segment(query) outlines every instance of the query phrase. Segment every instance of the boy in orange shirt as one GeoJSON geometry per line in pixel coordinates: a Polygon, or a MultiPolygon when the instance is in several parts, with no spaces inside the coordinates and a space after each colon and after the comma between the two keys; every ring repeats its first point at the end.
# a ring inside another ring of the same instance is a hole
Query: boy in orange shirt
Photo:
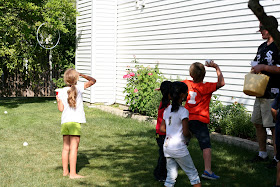
{"type": "Polygon", "coordinates": [[[198,62],[193,63],[190,67],[189,71],[191,76],[194,80],[186,80],[182,81],[188,86],[188,96],[186,102],[185,107],[189,112],[189,129],[191,133],[195,135],[199,143],[200,147],[203,152],[203,156],[205,169],[202,175],[203,178],[212,179],[219,179],[220,177],[214,174],[211,169],[211,147],[208,125],[210,121],[209,114],[209,106],[212,94],[212,93],[225,85],[224,78],[220,69],[218,65],[211,61],[206,62],[206,66],[215,68],[217,73],[218,81],[219,82],[213,83],[208,82],[202,83],[206,73],[204,65],[198,62]]]}

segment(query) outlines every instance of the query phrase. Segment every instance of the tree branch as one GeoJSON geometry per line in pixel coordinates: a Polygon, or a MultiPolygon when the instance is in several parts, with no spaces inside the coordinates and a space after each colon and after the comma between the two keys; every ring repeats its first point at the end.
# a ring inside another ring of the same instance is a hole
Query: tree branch
{"type": "Polygon", "coordinates": [[[279,52],[280,50],[280,33],[277,28],[273,28],[271,21],[267,15],[264,11],[263,7],[260,5],[259,0],[249,0],[248,5],[249,8],[251,9],[258,19],[270,34],[273,38],[275,43],[278,48],[279,52]]]}

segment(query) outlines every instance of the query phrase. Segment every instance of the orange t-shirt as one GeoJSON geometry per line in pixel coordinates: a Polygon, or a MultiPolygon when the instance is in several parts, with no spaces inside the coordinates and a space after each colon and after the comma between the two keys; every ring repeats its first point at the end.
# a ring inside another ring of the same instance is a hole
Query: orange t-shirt
{"type": "Polygon", "coordinates": [[[188,93],[187,100],[185,106],[185,107],[189,112],[189,120],[197,120],[207,124],[210,122],[209,113],[209,106],[211,98],[213,92],[217,90],[216,85],[217,87],[217,83],[208,83],[210,82],[202,83],[194,83],[193,81],[189,80],[185,80],[181,82],[184,82],[188,87],[188,93]]]}

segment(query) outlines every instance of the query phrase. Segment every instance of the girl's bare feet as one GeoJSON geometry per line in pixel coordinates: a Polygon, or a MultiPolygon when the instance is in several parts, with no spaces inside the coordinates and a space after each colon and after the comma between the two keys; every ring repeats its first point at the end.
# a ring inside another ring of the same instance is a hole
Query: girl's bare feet
{"type": "Polygon", "coordinates": [[[69,177],[70,179],[74,179],[85,178],[85,176],[82,176],[77,174],[75,175],[70,175],[69,177]]]}
{"type": "Polygon", "coordinates": [[[69,176],[69,172],[64,172],[66,173],[63,173],[64,178],[65,176],[69,176]]]}

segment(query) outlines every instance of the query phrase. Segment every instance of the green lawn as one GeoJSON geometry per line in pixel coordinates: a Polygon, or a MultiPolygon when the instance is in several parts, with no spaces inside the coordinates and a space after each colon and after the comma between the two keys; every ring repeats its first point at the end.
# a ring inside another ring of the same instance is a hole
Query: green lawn
{"type": "MultiPolygon", "coordinates": [[[[52,187],[59,186],[92,186],[96,187],[107,186],[121,186],[134,187],[138,186],[155,187],[164,186],[153,179],[153,170],[156,164],[157,160],[158,149],[155,140],[155,127],[149,123],[145,123],[130,119],[120,117],[92,108],[85,107],[87,123],[82,125],[82,133],[78,157],[77,172],[88,177],[84,179],[71,180],[66,177],[62,177],[61,152],[62,146],[62,137],[60,134],[60,118],[61,114],[57,109],[54,98],[17,98],[5,99],[1,98],[0,104],[0,187],[6,187],[14,186],[35,187],[48,186],[52,187]],[[23,146],[23,142],[28,142],[29,146],[23,146]],[[4,115],[4,111],[9,112],[4,115]]],[[[238,147],[216,142],[212,142],[212,149],[213,171],[222,177],[216,181],[211,181],[202,179],[202,185],[219,187],[228,186],[245,187],[249,186],[272,187],[275,183],[276,169],[265,169],[266,164],[253,164],[245,162],[254,156],[254,153],[238,147]]],[[[200,175],[203,171],[203,163],[202,154],[195,138],[190,143],[189,150],[200,175]]],[[[190,186],[189,180],[180,169],[176,187],[190,186]]]]}

